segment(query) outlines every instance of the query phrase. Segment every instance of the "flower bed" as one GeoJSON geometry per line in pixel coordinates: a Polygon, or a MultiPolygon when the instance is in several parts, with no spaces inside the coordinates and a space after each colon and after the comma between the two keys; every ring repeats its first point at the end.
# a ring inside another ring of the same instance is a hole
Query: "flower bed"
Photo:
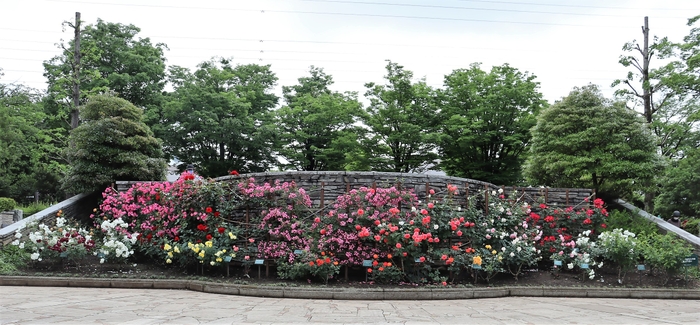
{"type": "Polygon", "coordinates": [[[175,270],[196,268],[201,273],[233,269],[248,274],[255,265],[273,266],[281,279],[316,279],[324,283],[337,279],[343,269],[359,270],[371,281],[381,283],[446,284],[455,282],[490,283],[508,273],[516,281],[527,271],[581,274],[581,278],[596,279],[599,268],[614,267],[620,283],[624,281],[626,273],[642,260],[647,260],[657,273],[672,274],[680,270],[679,263],[669,263],[689,254],[690,248],[679,241],[650,234],[639,236],[620,229],[609,231],[605,222],[608,213],[602,200],[585,201],[576,206],[562,207],[526,203],[516,192],[507,197],[500,191],[485,192],[471,198],[466,207],[455,204],[458,186],[449,185],[444,189],[432,189],[427,199],[421,202],[412,192],[393,187],[359,188],[339,197],[330,205],[314,209],[305,190],[292,183],[258,183],[252,178],[231,182],[200,181],[186,175],[175,183],[140,183],[122,193],[109,188],[103,194],[104,201],[92,216],[95,229],[41,225],[26,238],[19,233],[14,244],[29,252],[33,260],[69,258],[76,260],[92,254],[103,263],[125,263],[132,258],[146,259],[175,270]]]}

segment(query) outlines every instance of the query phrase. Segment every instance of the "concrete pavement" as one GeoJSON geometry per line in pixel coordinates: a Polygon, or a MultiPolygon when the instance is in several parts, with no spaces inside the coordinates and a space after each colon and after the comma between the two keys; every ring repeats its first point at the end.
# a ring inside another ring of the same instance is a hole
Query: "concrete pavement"
{"type": "Polygon", "coordinates": [[[510,297],[486,299],[414,301],[317,300],[264,298],[224,295],[180,290],[51,287],[0,286],[0,324],[267,324],[313,323],[322,324],[341,323],[348,324],[363,323],[428,324],[692,324],[700,324],[700,304],[697,300],[581,298],[510,297]]]}

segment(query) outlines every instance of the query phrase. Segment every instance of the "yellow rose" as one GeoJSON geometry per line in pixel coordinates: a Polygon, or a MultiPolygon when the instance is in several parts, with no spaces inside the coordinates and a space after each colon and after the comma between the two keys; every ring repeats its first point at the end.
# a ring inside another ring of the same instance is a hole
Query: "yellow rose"
{"type": "Polygon", "coordinates": [[[209,241],[205,242],[205,244],[206,246],[211,248],[212,246],[213,248],[213,243],[212,241],[209,241]]]}
{"type": "Polygon", "coordinates": [[[216,264],[214,263],[216,262],[212,261],[211,260],[210,265],[214,266],[216,264]]]}
{"type": "Polygon", "coordinates": [[[164,250],[167,251],[171,250],[172,247],[168,244],[166,243],[164,246],[164,250]]]}
{"type": "Polygon", "coordinates": [[[228,234],[231,240],[232,238],[232,240],[235,239],[235,237],[232,232],[229,232],[228,234]]]}
{"type": "Polygon", "coordinates": [[[203,258],[205,255],[205,251],[200,251],[198,255],[203,258]]]}
{"type": "Polygon", "coordinates": [[[171,264],[172,262],[172,260],[171,259],[167,259],[166,262],[167,264],[171,264]]]}
{"type": "Polygon", "coordinates": [[[169,252],[167,253],[168,257],[172,258],[173,257],[173,253],[171,252],[169,252]]]}
{"type": "Polygon", "coordinates": [[[492,248],[491,245],[486,245],[485,248],[489,250],[493,249],[492,248]]]}
{"type": "Polygon", "coordinates": [[[492,254],[495,255],[497,254],[497,251],[496,250],[492,250],[492,254]]]}
{"type": "Polygon", "coordinates": [[[224,260],[222,258],[218,258],[217,257],[216,262],[221,262],[224,260]]]}
{"type": "Polygon", "coordinates": [[[177,246],[175,246],[173,250],[175,253],[180,253],[179,247],[177,246]]]}

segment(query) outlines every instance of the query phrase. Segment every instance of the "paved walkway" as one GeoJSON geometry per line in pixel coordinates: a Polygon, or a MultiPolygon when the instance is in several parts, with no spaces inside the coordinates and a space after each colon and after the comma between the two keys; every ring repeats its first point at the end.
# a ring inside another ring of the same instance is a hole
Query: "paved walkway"
{"type": "Polygon", "coordinates": [[[180,290],[106,289],[89,288],[29,287],[0,286],[0,324],[247,324],[330,323],[469,324],[700,324],[700,303],[696,300],[662,300],[559,298],[531,298],[513,297],[486,299],[433,301],[357,301],[262,298],[222,295],[180,290]]]}

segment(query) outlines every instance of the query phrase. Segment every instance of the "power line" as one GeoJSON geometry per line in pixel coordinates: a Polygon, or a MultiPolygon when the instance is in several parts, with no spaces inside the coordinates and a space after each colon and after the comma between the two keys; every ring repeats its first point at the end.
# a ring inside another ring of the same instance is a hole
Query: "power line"
{"type": "MultiPolygon", "coordinates": [[[[376,5],[402,7],[428,8],[445,9],[450,9],[480,11],[507,12],[524,13],[549,14],[554,15],[565,15],[588,16],[615,17],[638,17],[638,15],[630,16],[632,15],[621,15],[580,13],[562,12],[540,11],[527,10],[509,9],[482,8],[472,7],[453,6],[431,5],[412,4],[400,3],[374,2],[357,1],[335,0],[300,0],[310,2],[333,3],[349,4],[372,5],[376,5]]],[[[676,18],[683,19],[688,17],[656,17],[659,18],[676,18]]]]}
{"type": "MultiPolygon", "coordinates": [[[[528,2],[497,1],[477,0],[456,0],[463,2],[473,2],[495,4],[504,4],[527,5],[543,6],[554,7],[563,7],[580,8],[603,9],[633,10],[640,8],[622,7],[596,6],[580,5],[553,4],[548,4],[528,2]]],[[[662,10],[685,11],[696,11],[700,10],[700,9],[680,8],[656,8],[653,10],[662,10]]]]}
{"type": "Polygon", "coordinates": [[[179,9],[214,10],[219,11],[224,10],[229,11],[270,13],[300,14],[323,15],[328,15],[358,17],[389,18],[448,21],[477,22],[486,23],[519,24],[533,25],[556,26],[586,27],[593,28],[633,28],[626,26],[614,26],[592,25],[570,24],[564,24],[540,22],[507,21],[501,20],[478,19],[464,18],[439,17],[421,16],[380,14],[358,13],[336,12],[315,11],[293,10],[257,9],[224,8],[204,7],[178,6],[166,6],[139,4],[132,4],[99,2],[77,1],[71,0],[45,0],[43,1],[72,3],[85,4],[93,4],[132,7],[147,7],[160,8],[179,9]]]}

